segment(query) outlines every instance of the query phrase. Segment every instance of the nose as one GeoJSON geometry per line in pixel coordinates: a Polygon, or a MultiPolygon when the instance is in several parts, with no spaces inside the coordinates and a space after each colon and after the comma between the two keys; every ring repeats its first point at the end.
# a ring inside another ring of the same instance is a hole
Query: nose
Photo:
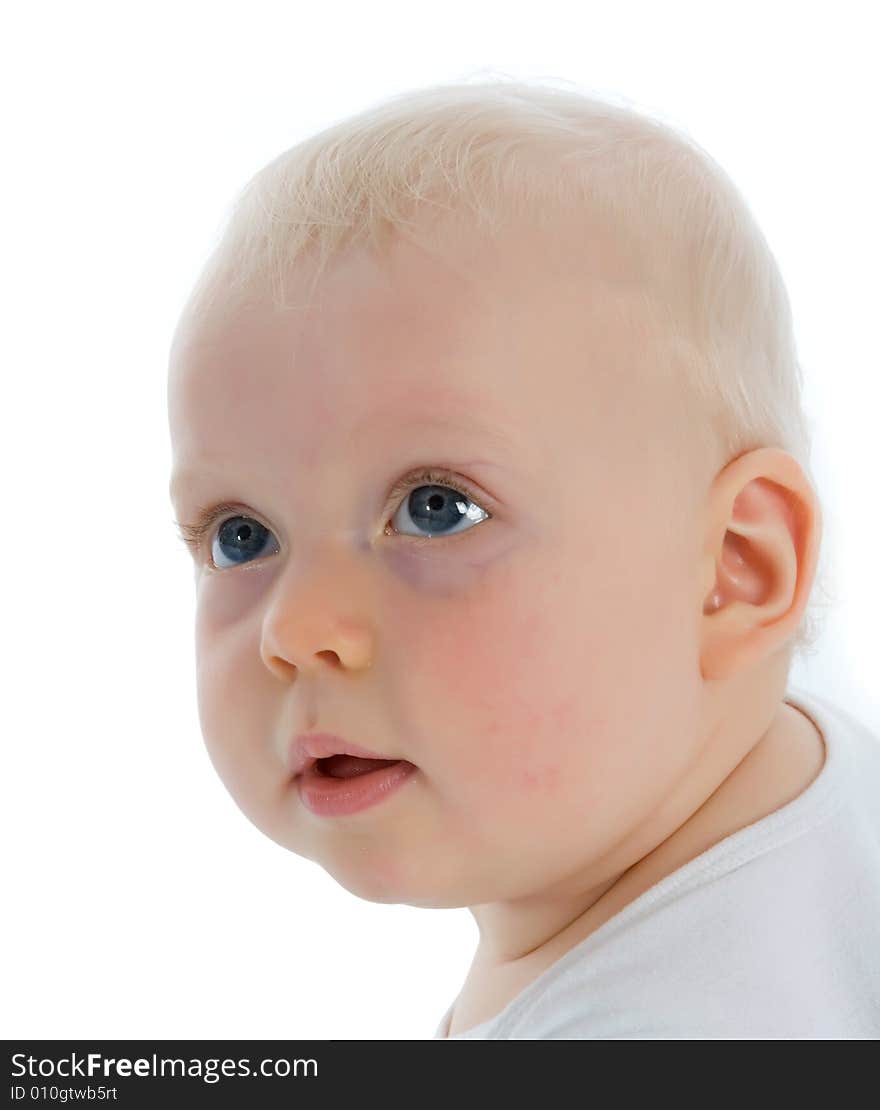
{"type": "Polygon", "coordinates": [[[372,665],[374,650],[374,634],[367,614],[356,610],[363,605],[364,590],[357,586],[357,575],[336,561],[323,560],[315,573],[306,573],[301,566],[279,579],[278,587],[264,618],[261,642],[261,656],[266,666],[279,677],[289,681],[291,671],[316,672],[328,666],[359,672],[372,665]]]}

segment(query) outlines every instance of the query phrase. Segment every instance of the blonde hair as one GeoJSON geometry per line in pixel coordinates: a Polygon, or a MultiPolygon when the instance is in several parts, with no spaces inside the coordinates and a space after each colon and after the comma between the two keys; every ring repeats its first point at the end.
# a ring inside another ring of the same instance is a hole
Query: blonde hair
{"type": "MultiPolygon", "coordinates": [[[[724,462],[759,446],[778,446],[795,457],[815,486],[810,464],[811,434],[801,400],[802,379],[787,292],[775,259],[749,208],[724,170],[687,133],[607,97],[514,78],[439,84],[398,94],[308,137],[269,162],[248,181],[235,198],[223,232],[187,302],[186,312],[205,308],[221,291],[225,303],[257,284],[270,284],[276,305],[285,306],[284,276],[298,260],[316,260],[311,289],[329,261],[350,246],[367,241],[379,251],[397,229],[413,235],[433,217],[462,213],[481,230],[497,231],[506,218],[540,221],[543,213],[597,214],[636,269],[648,308],[662,315],[684,395],[724,462]]],[[[788,647],[796,654],[811,655],[821,630],[814,591],[788,647]]]]}

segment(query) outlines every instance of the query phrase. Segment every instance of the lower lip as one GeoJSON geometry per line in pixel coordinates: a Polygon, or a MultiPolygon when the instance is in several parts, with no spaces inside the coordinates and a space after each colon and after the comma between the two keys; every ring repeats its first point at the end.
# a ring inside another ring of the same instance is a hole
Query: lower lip
{"type": "Polygon", "coordinates": [[[334,778],[317,772],[314,765],[298,777],[297,781],[300,798],[309,810],[319,816],[344,816],[359,812],[379,803],[397,790],[400,786],[411,778],[418,768],[407,761],[399,761],[392,765],[350,778],[334,778]]]}

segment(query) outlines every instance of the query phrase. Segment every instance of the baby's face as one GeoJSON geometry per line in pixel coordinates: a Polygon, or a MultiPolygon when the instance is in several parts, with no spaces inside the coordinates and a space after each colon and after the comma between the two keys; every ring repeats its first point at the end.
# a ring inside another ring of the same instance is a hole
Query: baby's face
{"type": "MultiPolygon", "coordinates": [[[[624,284],[575,273],[565,247],[519,231],[492,248],[468,238],[443,240],[443,259],[400,239],[386,264],[357,249],[331,265],[309,310],[278,311],[267,294],[247,308],[221,309],[180,324],[172,352],[168,405],[175,471],[186,469],[174,498],[176,520],[190,525],[198,508],[229,501],[195,555],[198,706],[203,733],[213,764],[241,810],[274,841],[317,863],[355,895],[377,901],[446,908],[526,896],[576,874],[600,882],[604,856],[646,819],[693,761],[700,741],[698,645],[704,590],[698,572],[701,485],[697,460],[661,379],[651,377],[658,341],[648,326],[621,314],[631,295],[624,284]],[[303,804],[287,763],[290,740],[302,731],[327,731],[418,769],[404,785],[379,803],[349,816],[318,816],[303,804]],[[452,478],[473,505],[453,526],[447,511],[434,531],[418,513],[420,480],[389,501],[395,483],[426,468],[452,478]],[[251,549],[221,524],[235,516],[261,525],[251,549]]],[[[305,271],[288,285],[295,298],[307,289],[305,271]]],[[[611,271],[611,254],[597,260],[597,270],[611,271]]]]}

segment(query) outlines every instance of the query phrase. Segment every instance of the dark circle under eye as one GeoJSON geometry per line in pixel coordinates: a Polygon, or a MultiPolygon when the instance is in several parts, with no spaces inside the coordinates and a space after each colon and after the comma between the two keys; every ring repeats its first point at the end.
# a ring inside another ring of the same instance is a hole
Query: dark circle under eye
{"type": "Polygon", "coordinates": [[[219,549],[223,557],[229,560],[233,565],[242,563],[262,552],[266,544],[267,537],[271,536],[271,532],[254,519],[243,516],[233,516],[222,523],[217,532],[212,555],[216,561],[215,551],[219,549]]]}
{"type": "Polygon", "coordinates": [[[404,504],[411,519],[417,527],[435,534],[446,534],[463,520],[473,519],[483,513],[466,496],[457,490],[447,486],[431,484],[419,486],[412,490],[404,504]]]}

